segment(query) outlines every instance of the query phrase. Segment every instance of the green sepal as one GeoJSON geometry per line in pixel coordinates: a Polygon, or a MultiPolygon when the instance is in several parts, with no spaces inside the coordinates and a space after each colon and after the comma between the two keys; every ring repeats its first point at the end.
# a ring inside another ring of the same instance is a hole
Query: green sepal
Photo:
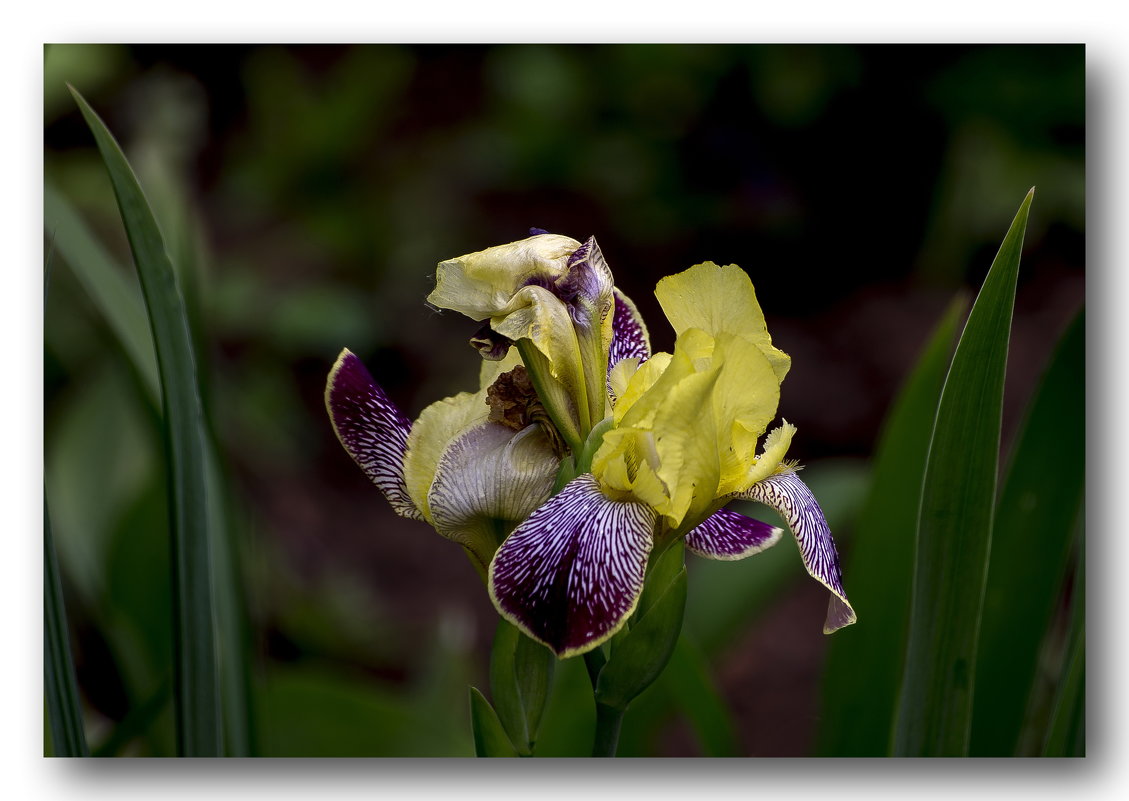
{"type": "Polygon", "coordinates": [[[626,631],[613,640],[610,658],[599,673],[595,694],[598,703],[623,710],[661,675],[675,648],[681,631],[687,591],[686,571],[682,562],[683,546],[678,542],[656,561],[644,589],[637,618],[626,631]]]}
{"type": "Polygon", "coordinates": [[[527,756],[532,754],[542,715],[550,693],[554,667],[556,660],[551,651],[523,634],[509,622],[502,620],[498,626],[492,647],[490,663],[490,685],[497,716],[519,754],[527,756]]]}
{"type": "Polygon", "coordinates": [[[470,690],[470,710],[475,753],[479,757],[514,757],[518,755],[505,731],[496,712],[479,690],[472,686],[470,690]]]}

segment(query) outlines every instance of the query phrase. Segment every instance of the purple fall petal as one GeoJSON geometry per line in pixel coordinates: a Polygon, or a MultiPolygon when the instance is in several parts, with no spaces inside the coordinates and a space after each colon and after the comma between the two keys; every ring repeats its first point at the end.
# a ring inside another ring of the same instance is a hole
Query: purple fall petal
{"type": "Polygon", "coordinates": [[[383,493],[398,515],[422,521],[422,516],[408,495],[402,472],[403,459],[411,423],[390,400],[358,358],[346,349],[342,353],[328,376],[325,398],[327,409],[335,431],[344,448],[363,471],[383,493]]]}
{"type": "Polygon", "coordinates": [[[573,480],[513,531],[497,551],[489,569],[489,592],[501,615],[535,639],[547,645],[561,658],[583,653],[611,637],[634,610],[643,586],[646,564],[653,542],[654,511],[644,504],[608,500],[594,477],[586,473],[573,480]]]}
{"type": "Polygon", "coordinates": [[[814,578],[832,592],[823,633],[829,633],[856,622],[856,615],[845,594],[838,554],[823,512],[811,491],[793,471],[773,475],[755,484],[739,497],[763,503],[777,510],[786,521],[797,541],[806,570],[814,578]]]}
{"type": "Polygon", "coordinates": [[[721,509],[689,532],[685,540],[686,546],[697,555],[716,560],[732,561],[742,559],[764,550],[776,543],[782,534],[781,529],[727,509],[721,509]]]}
{"type": "Polygon", "coordinates": [[[608,365],[609,371],[623,358],[638,358],[641,363],[650,357],[651,353],[647,332],[631,302],[616,288],[614,292],[613,337],[609,354],[608,365]]]}

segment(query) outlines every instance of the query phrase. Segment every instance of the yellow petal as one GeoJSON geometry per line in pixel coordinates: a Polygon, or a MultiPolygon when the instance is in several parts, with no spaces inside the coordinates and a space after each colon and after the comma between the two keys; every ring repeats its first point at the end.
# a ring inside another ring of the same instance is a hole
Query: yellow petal
{"type": "Polygon", "coordinates": [[[747,476],[755,461],[756,443],[776,414],[780,393],[772,365],[759,348],[742,337],[724,333],[718,336],[711,361],[721,371],[711,398],[717,426],[717,446],[721,468],[719,496],[747,488],[747,476]]]}
{"type": "Polygon", "coordinates": [[[631,428],[622,428],[606,431],[602,443],[593,458],[592,471],[609,497],[618,500],[633,499],[642,502],[655,509],[665,508],[669,503],[669,493],[656,471],[659,465],[659,458],[655,447],[653,435],[649,432],[631,428]]]}
{"type": "Polygon", "coordinates": [[[744,487],[736,491],[743,491],[774,474],[782,464],[797,428],[793,425],[784,420],[780,426],[772,430],[766,438],[760,455],[745,477],[744,487]]]}
{"type": "Polygon", "coordinates": [[[730,333],[744,337],[759,348],[772,365],[777,381],[782,381],[790,366],[790,357],[773,346],[753,285],[747,273],[735,264],[721,267],[712,262],[704,262],[678,274],[661,279],[656,287],[655,293],[664,312],[677,334],[692,328],[699,328],[716,337],[722,333],[730,333]]]}
{"type": "Polygon", "coordinates": [[[684,519],[702,519],[717,496],[720,473],[719,453],[717,447],[717,422],[711,408],[710,396],[714,392],[718,376],[718,370],[693,375],[680,383],[656,416],[654,423],[655,446],[660,458],[659,476],[671,491],[669,508],[660,509],[672,528],[678,528],[684,519]]]}
{"type": "Polygon", "coordinates": [[[561,235],[543,234],[441,262],[437,268],[435,288],[427,301],[438,308],[453,310],[479,321],[495,316],[530,279],[556,280],[564,273],[569,257],[581,244],[575,240],[561,235]]]}
{"type": "MultiPolygon", "coordinates": [[[[664,352],[658,352],[636,369],[629,377],[625,386],[621,391],[617,391],[617,400],[614,407],[614,419],[618,426],[626,414],[645,393],[650,390],[669,366],[672,358],[671,354],[664,352]]],[[[613,368],[613,375],[617,372],[613,368]]]]}

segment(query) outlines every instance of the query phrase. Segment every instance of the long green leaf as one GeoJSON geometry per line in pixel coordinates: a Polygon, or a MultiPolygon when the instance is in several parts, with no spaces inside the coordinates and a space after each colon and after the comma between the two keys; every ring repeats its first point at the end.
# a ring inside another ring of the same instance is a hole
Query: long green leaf
{"type": "Polygon", "coordinates": [[[46,503],[44,498],[44,682],[49,724],[55,756],[89,756],[75,672],[70,649],[66,615],[57,560],[46,503]]]}
{"type": "Polygon", "coordinates": [[[517,753],[510,741],[495,711],[479,690],[471,686],[470,691],[470,701],[471,719],[476,757],[516,757],[517,753]]]}
{"type": "Polygon", "coordinates": [[[532,640],[507,621],[501,620],[497,628],[491,652],[490,667],[490,685],[495,707],[499,718],[514,745],[523,756],[531,756],[544,709],[549,697],[556,658],[546,647],[532,640]]]}
{"type": "Polygon", "coordinates": [[[176,655],[174,675],[177,713],[178,753],[188,756],[218,756],[222,754],[209,536],[207,526],[205,435],[192,344],[182,298],[159,229],[138,182],[121,149],[105,125],[76,90],[70,90],[94,136],[110,176],[145,297],[161,381],[165,436],[170,480],[169,494],[173,556],[174,611],[176,655]]]}
{"type": "Polygon", "coordinates": [[[1084,540],[1079,548],[1074,578],[1070,627],[1067,637],[1067,651],[1053,712],[1048,728],[1043,749],[1043,756],[1059,756],[1080,757],[1085,756],[1085,548],[1084,540]]]}
{"type": "Polygon", "coordinates": [[[1013,306],[1024,233],[1034,189],[1027,194],[996,256],[968,318],[942,391],[928,456],[917,531],[913,597],[904,676],[895,731],[894,753],[905,756],[962,756],[968,754],[977,643],[992,534],[999,455],[1003,391],[1013,306]]]}
{"type": "Polygon", "coordinates": [[[52,238],[53,246],[67,263],[104,317],[133,366],[138,372],[151,400],[155,402],[159,399],[160,389],[155,352],[141,293],[136,282],[130,280],[64,196],[49,182],[44,183],[44,225],[46,233],[52,238]]]}
{"type": "Polygon", "coordinates": [[[836,633],[830,640],[824,680],[824,698],[818,752],[825,756],[884,756],[889,753],[892,724],[905,651],[913,570],[913,540],[930,437],[959,322],[969,302],[960,295],[946,310],[889,412],[874,458],[873,481],[854,533],[844,571],[853,602],[864,622],[836,633]]]}
{"type": "Polygon", "coordinates": [[[647,610],[615,646],[611,657],[599,674],[595,689],[597,703],[621,710],[626,710],[631,701],[653,683],[661,674],[674,651],[682,625],[687,589],[686,572],[684,566],[647,610]]]}
{"type": "Polygon", "coordinates": [[[1082,504],[1085,476],[1085,352],[1084,313],[1079,314],[1064,334],[1030,406],[997,507],[976,672],[971,749],[972,756],[1013,756],[1034,676],[1040,644],[1048,628],[1066,570],[1075,521],[1082,504]]]}

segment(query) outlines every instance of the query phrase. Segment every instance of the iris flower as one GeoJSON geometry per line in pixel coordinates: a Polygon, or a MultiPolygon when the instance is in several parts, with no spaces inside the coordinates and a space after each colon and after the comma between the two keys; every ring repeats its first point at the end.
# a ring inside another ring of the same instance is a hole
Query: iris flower
{"type": "Polygon", "coordinates": [[[354,355],[345,350],[329,375],[326,404],[342,444],[402,515],[430,522],[441,534],[464,545],[486,580],[491,599],[501,615],[563,659],[592,650],[620,630],[638,605],[649,561],[680,539],[697,556],[720,560],[741,560],[778,542],[783,530],[725,508],[731,500],[754,500],[777,510],[796,538],[806,571],[831,592],[824,633],[831,633],[857,619],[843,591],[838,555],[822,510],[786,455],[797,428],[783,420],[769,431],[791,359],[772,344],[752,283],[740,267],[704,263],[659,281],[655,294],[677,337],[673,353],[651,353],[647,331],[634,304],[617,289],[594,237],[584,242],[535,230],[530,238],[440,263],[429,302],[483,323],[471,341],[484,358],[479,389],[430,405],[413,425],[397,410],[354,355]]]}

